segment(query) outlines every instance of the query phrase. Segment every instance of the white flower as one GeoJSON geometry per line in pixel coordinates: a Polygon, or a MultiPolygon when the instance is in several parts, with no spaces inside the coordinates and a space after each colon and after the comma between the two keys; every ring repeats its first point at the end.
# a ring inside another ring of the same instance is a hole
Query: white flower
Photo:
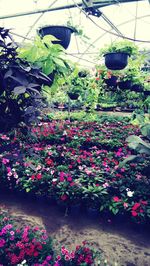
{"type": "Polygon", "coordinates": [[[64,129],[63,135],[66,136],[67,134],[67,133],[64,129]]]}
{"type": "Polygon", "coordinates": [[[132,191],[128,190],[127,192],[127,196],[130,197],[132,197],[134,193],[134,191],[132,191]]]}
{"type": "Polygon", "coordinates": [[[36,167],[36,171],[41,169],[42,168],[41,165],[39,165],[36,167]]]}

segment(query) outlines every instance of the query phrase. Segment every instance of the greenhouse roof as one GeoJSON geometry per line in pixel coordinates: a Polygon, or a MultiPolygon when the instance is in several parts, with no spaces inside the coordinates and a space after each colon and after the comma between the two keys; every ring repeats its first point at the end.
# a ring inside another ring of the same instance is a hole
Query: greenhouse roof
{"type": "Polygon", "coordinates": [[[150,5],[148,0],[143,0],[139,1],[133,0],[128,1],[124,0],[109,0],[105,1],[87,0],[80,1],[74,0],[50,0],[52,1],[46,0],[15,0],[11,1],[7,0],[0,0],[0,16],[1,26],[9,28],[15,41],[21,43],[31,40],[35,37],[37,29],[44,25],[65,25],[69,22],[80,30],[80,36],[72,34],[70,45],[66,52],[71,59],[85,66],[92,67],[96,62],[99,51],[104,45],[123,38],[128,39],[137,43],[141,49],[144,48],[149,49],[150,45],[150,33],[149,29],[150,25],[150,5]]]}

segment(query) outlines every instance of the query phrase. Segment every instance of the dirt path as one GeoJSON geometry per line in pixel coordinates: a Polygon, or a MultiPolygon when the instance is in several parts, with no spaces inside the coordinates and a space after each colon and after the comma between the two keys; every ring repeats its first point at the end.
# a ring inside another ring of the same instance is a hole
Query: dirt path
{"type": "Polygon", "coordinates": [[[27,224],[35,225],[44,226],[49,234],[54,237],[62,245],[67,245],[70,249],[75,247],[75,245],[82,243],[83,240],[87,240],[93,242],[94,246],[98,247],[99,249],[103,250],[105,255],[110,262],[118,262],[117,266],[150,266],[150,230],[139,230],[132,227],[131,225],[122,223],[118,224],[109,220],[104,222],[101,218],[93,219],[82,213],[79,215],[74,216],[70,216],[65,217],[63,211],[56,206],[52,206],[47,204],[43,204],[35,201],[21,200],[17,198],[12,195],[0,195],[0,205],[5,205],[5,208],[9,210],[12,214],[16,216],[19,224],[27,224]]]}

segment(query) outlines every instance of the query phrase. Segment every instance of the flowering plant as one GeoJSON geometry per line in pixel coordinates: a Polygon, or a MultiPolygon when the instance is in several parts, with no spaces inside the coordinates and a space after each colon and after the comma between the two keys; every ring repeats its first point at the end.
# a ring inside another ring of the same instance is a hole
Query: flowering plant
{"type": "Polygon", "coordinates": [[[13,224],[13,220],[8,214],[1,210],[0,215],[0,261],[3,266],[8,265],[16,265],[20,263],[25,260],[28,265],[34,265],[34,263],[42,263],[43,266],[45,261],[46,265],[53,265],[53,257],[52,240],[48,236],[45,230],[43,230],[38,227],[31,228],[30,226],[26,226],[22,228],[18,228],[13,224]]]}
{"type": "Polygon", "coordinates": [[[83,241],[82,245],[77,245],[75,251],[71,251],[71,252],[64,247],[65,246],[62,246],[61,251],[61,253],[57,258],[55,266],[74,266],[81,265],[79,266],[85,265],[83,266],[98,265],[96,266],[100,265],[101,260],[101,256],[100,252],[95,250],[92,248],[91,247],[88,242],[84,241],[83,241]]]}
{"type": "Polygon", "coordinates": [[[86,266],[99,265],[101,259],[101,255],[100,251],[96,250],[85,241],[80,245],[76,246],[76,250],[70,252],[63,246],[61,247],[61,251],[57,256],[52,244],[52,239],[47,235],[46,230],[41,229],[37,226],[33,227],[27,226],[20,228],[17,227],[17,225],[14,225],[15,217],[11,217],[7,212],[0,208],[0,260],[1,266],[11,266],[15,265],[20,266],[22,265],[27,266],[73,266],[82,265],[86,266]]]}

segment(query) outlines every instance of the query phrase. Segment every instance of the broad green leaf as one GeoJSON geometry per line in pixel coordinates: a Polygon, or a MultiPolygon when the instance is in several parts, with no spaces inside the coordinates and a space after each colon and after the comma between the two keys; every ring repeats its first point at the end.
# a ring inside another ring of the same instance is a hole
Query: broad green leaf
{"type": "Polygon", "coordinates": [[[123,167],[126,163],[134,160],[138,158],[137,157],[136,155],[132,155],[122,161],[119,165],[119,167],[123,167]]]}
{"type": "Polygon", "coordinates": [[[26,92],[26,87],[22,86],[19,86],[15,87],[13,93],[14,91],[15,96],[16,95],[22,94],[26,92]]]}

